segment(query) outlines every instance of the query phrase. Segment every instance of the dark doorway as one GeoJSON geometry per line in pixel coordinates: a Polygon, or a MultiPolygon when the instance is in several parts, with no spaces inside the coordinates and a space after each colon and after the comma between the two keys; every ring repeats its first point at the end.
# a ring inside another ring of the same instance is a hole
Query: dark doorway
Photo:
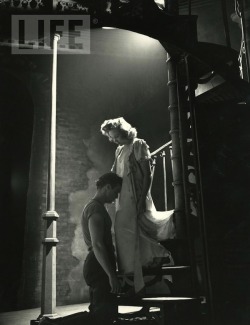
{"type": "Polygon", "coordinates": [[[13,310],[17,308],[17,296],[21,278],[22,262],[22,258],[24,243],[25,221],[27,195],[29,179],[29,173],[33,122],[33,104],[30,96],[27,90],[19,80],[6,73],[2,72],[0,79],[0,162],[0,208],[1,214],[0,221],[1,255],[0,280],[0,310],[3,311],[13,310]]]}

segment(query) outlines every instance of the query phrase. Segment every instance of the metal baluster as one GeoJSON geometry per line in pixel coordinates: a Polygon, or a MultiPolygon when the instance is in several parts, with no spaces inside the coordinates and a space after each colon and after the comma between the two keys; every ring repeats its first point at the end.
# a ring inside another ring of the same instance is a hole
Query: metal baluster
{"type": "Polygon", "coordinates": [[[167,185],[166,168],[166,153],[164,149],[161,154],[163,166],[163,170],[164,186],[164,201],[165,211],[167,211],[167,185]]]}
{"type": "Polygon", "coordinates": [[[151,191],[154,177],[156,162],[156,158],[158,157],[154,155],[152,159],[151,168],[151,181],[149,189],[149,191],[151,191]]]}
{"type": "Polygon", "coordinates": [[[170,123],[171,128],[170,132],[172,140],[172,158],[173,181],[174,188],[175,206],[175,219],[176,231],[177,239],[182,239],[186,238],[186,234],[184,214],[184,194],[183,185],[182,164],[181,153],[180,149],[179,126],[178,102],[177,89],[177,85],[176,74],[177,64],[175,59],[169,56],[167,61],[168,65],[168,77],[169,99],[170,123]]]}

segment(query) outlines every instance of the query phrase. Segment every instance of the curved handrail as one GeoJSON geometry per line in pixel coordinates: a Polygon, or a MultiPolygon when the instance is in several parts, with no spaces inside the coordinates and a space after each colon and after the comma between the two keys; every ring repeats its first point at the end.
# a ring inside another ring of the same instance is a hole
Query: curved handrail
{"type": "Polygon", "coordinates": [[[165,144],[157,149],[155,151],[151,152],[151,157],[155,155],[161,151],[165,148],[171,145],[172,144],[172,140],[171,140],[165,144]]]}

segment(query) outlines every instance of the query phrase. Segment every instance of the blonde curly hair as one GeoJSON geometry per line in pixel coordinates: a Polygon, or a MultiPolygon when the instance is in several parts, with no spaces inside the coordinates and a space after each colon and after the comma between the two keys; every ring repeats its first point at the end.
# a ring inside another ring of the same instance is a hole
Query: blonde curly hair
{"type": "Polygon", "coordinates": [[[128,139],[133,139],[137,136],[137,132],[136,128],[132,127],[123,117],[120,117],[118,118],[106,120],[102,123],[101,128],[101,133],[109,138],[110,141],[114,141],[113,140],[109,135],[109,131],[115,129],[119,130],[122,135],[123,136],[128,139]]]}

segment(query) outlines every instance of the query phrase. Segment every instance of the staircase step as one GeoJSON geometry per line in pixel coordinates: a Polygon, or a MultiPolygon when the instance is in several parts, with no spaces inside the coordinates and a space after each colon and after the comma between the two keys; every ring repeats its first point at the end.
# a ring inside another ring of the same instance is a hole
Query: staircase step
{"type": "Polygon", "coordinates": [[[226,64],[227,67],[230,68],[232,73],[237,77],[239,77],[238,54],[236,50],[227,47],[223,45],[205,42],[198,42],[196,47],[192,49],[191,53],[197,61],[201,64],[206,64],[210,67],[217,67],[220,71],[221,65],[226,64]]]}
{"type": "MultiPolygon", "coordinates": [[[[239,92],[237,88],[233,87],[231,83],[223,81],[220,83],[216,85],[213,78],[211,81],[204,85],[198,86],[198,88],[196,91],[197,96],[196,98],[196,102],[201,103],[214,103],[223,102],[227,101],[232,103],[235,102],[236,104],[242,101],[246,98],[242,94],[242,92],[239,92]]],[[[249,85],[246,81],[242,80],[249,88],[250,89],[249,85]]],[[[247,95],[250,92],[246,92],[246,97],[247,95]]]]}
{"type": "Polygon", "coordinates": [[[159,269],[153,269],[143,270],[143,274],[146,275],[153,275],[157,274],[166,275],[171,275],[184,271],[190,270],[190,266],[163,266],[159,269]]]}
{"type": "MultiPolygon", "coordinates": [[[[185,271],[186,271],[190,270],[190,266],[186,266],[179,265],[175,266],[163,266],[159,268],[143,269],[143,275],[153,275],[151,276],[158,275],[171,275],[185,271]]],[[[120,277],[133,277],[133,273],[127,273],[125,274],[117,273],[117,276],[120,277]]]]}
{"type": "Polygon", "coordinates": [[[201,308],[201,297],[182,297],[184,296],[176,297],[160,297],[147,297],[135,300],[130,300],[118,299],[118,305],[123,305],[125,301],[125,305],[147,307],[156,307],[160,308],[160,316],[158,320],[160,325],[164,325],[168,324],[171,325],[175,324],[182,325],[197,325],[197,324],[201,325],[201,315],[202,317],[201,308]]]}
{"type": "Polygon", "coordinates": [[[250,90],[249,83],[244,80],[240,77],[238,62],[238,52],[234,50],[222,45],[209,43],[205,42],[198,42],[195,46],[185,49],[176,47],[169,43],[165,41],[161,43],[170,55],[174,57],[182,57],[185,55],[189,55],[192,59],[192,65],[196,68],[194,69],[191,68],[192,74],[196,81],[205,74],[213,71],[219,75],[227,82],[231,84],[231,89],[234,88],[234,93],[236,97],[242,100],[249,98],[250,94],[250,90]]]}
{"type": "Polygon", "coordinates": [[[195,301],[201,303],[201,298],[197,297],[144,297],[146,298],[142,298],[142,301],[149,304],[153,307],[153,306],[157,307],[163,304],[165,305],[170,304],[182,303],[191,301],[195,301]]]}
{"type": "Polygon", "coordinates": [[[123,306],[144,306],[159,307],[163,305],[171,304],[182,303],[193,301],[198,301],[200,304],[202,300],[200,297],[178,296],[162,296],[158,295],[157,297],[147,296],[131,296],[121,295],[117,297],[118,303],[119,306],[125,305],[123,306]]]}
{"type": "Polygon", "coordinates": [[[237,78],[239,78],[238,53],[236,50],[227,47],[219,44],[215,44],[207,42],[198,42],[192,47],[184,49],[185,48],[179,48],[170,44],[167,41],[161,42],[161,43],[166,50],[171,56],[178,57],[182,57],[185,55],[190,55],[195,61],[195,74],[199,77],[211,71],[222,72],[224,67],[226,67],[224,74],[230,69],[232,74],[237,78]]]}
{"type": "Polygon", "coordinates": [[[170,325],[178,324],[179,325],[197,325],[197,324],[201,325],[202,318],[201,307],[201,299],[198,297],[185,297],[179,296],[181,297],[160,297],[144,298],[142,299],[145,306],[152,307],[159,307],[161,316],[160,320],[160,324],[163,325],[169,324],[170,325]]]}

